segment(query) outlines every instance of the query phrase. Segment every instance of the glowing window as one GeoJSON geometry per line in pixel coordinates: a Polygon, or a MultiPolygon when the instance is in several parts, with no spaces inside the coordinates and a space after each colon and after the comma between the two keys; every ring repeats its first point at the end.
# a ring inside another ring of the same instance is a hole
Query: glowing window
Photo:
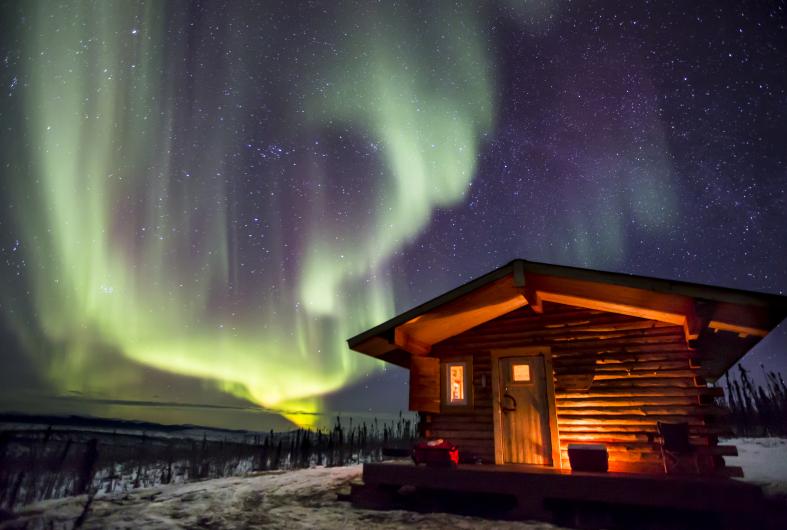
{"type": "Polygon", "coordinates": [[[512,364],[512,380],[515,382],[530,382],[531,377],[530,374],[530,364],[512,364]]]}
{"type": "Polygon", "coordinates": [[[462,362],[446,363],[446,403],[453,405],[463,405],[467,404],[466,389],[466,363],[462,362]]]}

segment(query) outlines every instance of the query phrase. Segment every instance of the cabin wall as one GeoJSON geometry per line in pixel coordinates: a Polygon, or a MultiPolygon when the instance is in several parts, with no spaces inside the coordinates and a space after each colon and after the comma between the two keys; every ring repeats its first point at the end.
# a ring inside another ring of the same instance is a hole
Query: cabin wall
{"type": "MultiPolygon", "coordinates": [[[[664,472],[657,437],[656,421],[688,421],[693,444],[701,448],[703,471],[725,473],[722,454],[735,454],[735,447],[718,447],[718,436],[730,433],[721,420],[726,410],[714,404],[714,398],[721,395],[721,389],[706,387],[698,353],[688,347],[682,327],[638,318],[545,302],[542,314],[524,307],[435,345],[432,353],[443,360],[458,355],[472,355],[475,405],[471,412],[430,414],[423,415],[425,434],[452,440],[472,460],[478,458],[485,462],[494,462],[493,420],[490,351],[494,349],[547,345],[551,350],[554,368],[555,396],[562,467],[569,468],[567,446],[571,443],[604,443],[609,450],[611,471],[664,472]]],[[[736,470],[726,469],[728,474],[737,474],[736,470]]]]}
{"type": "MultiPolygon", "coordinates": [[[[488,351],[464,352],[472,355],[472,378],[473,382],[472,395],[473,407],[451,410],[438,414],[427,414],[422,417],[422,424],[427,431],[426,437],[441,438],[449,440],[460,448],[460,458],[465,462],[473,462],[494,463],[494,440],[492,406],[492,386],[490,356],[488,351]]],[[[441,361],[450,360],[457,356],[449,351],[437,354],[441,361]]]]}

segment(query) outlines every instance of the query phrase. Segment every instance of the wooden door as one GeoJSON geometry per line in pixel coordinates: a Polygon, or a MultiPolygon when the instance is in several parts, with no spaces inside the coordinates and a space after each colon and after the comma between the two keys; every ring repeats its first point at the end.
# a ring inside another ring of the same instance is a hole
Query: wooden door
{"type": "Polygon", "coordinates": [[[499,387],[499,396],[498,401],[500,408],[503,463],[514,463],[552,465],[552,452],[549,419],[548,397],[543,356],[512,356],[498,359],[499,387]]]}

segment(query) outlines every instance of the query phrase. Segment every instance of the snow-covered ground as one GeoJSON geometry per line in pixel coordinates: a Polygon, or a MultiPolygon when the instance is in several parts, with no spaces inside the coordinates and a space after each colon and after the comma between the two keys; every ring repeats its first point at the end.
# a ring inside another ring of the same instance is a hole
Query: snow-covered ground
{"type": "MultiPolygon", "coordinates": [[[[385,529],[410,527],[425,528],[507,528],[529,530],[557,529],[554,525],[535,522],[502,522],[448,514],[421,514],[403,511],[373,511],[354,508],[348,502],[337,501],[337,492],[347,489],[350,482],[360,479],[361,467],[316,468],[285,472],[269,472],[243,477],[228,478],[134,490],[128,493],[98,494],[84,520],[83,528],[344,528],[385,529]]],[[[729,465],[742,465],[747,480],[764,485],[769,493],[787,493],[787,439],[730,439],[724,443],[738,445],[740,457],[726,459],[729,465]]],[[[87,497],[81,496],[37,503],[20,510],[13,519],[0,523],[0,528],[38,528],[71,529],[82,513],[87,497]]]]}
{"type": "Polygon", "coordinates": [[[758,484],[762,486],[766,494],[771,495],[787,496],[787,438],[735,438],[722,441],[723,445],[736,445],[739,457],[725,457],[725,462],[730,466],[741,466],[744,472],[744,480],[758,484]]]}
{"type": "MultiPolygon", "coordinates": [[[[252,476],[217,479],[193,483],[136,490],[125,494],[98,495],[94,500],[82,528],[154,529],[175,528],[365,528],[383,529],[413,527],[431,529],[453,528],[480,529],[505,528],[528,530],[555,529],[559,527],[543,523],[507,523],[447,514],[421,514],[403,511],[378,511],[355,509],[347,502],[337,501],[337,493],[352,481],[360,479],[361,465],[347,467],[317,468],[285,472],[268,472],[252,476]]],[[[18,513],[18,517],[0,524],[0,528],[55,529],[71,529],[83,510],[86,496],[40,502],[29,506],[18,513]]]]}

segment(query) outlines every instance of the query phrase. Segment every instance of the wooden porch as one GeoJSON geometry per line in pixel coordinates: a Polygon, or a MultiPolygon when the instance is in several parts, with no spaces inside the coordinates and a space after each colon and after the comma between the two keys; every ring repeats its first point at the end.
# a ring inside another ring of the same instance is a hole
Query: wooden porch
{"type": "Polygon", "coordinates": [[[349,500],[359,507],[379,509],[407,509],[417,511],[447,511],[505,519],[536,519],[574,527],[641,528],[769,528],[768,517],[763,491],[757,486],[731,479],[683,475],[650,475],[623,473],[580,473],[526,465],[461,465],[456,468],[440,468],[417,466],[407,463],[376,463],[363,465],[363,484],[353,485],[349,500]]]}

